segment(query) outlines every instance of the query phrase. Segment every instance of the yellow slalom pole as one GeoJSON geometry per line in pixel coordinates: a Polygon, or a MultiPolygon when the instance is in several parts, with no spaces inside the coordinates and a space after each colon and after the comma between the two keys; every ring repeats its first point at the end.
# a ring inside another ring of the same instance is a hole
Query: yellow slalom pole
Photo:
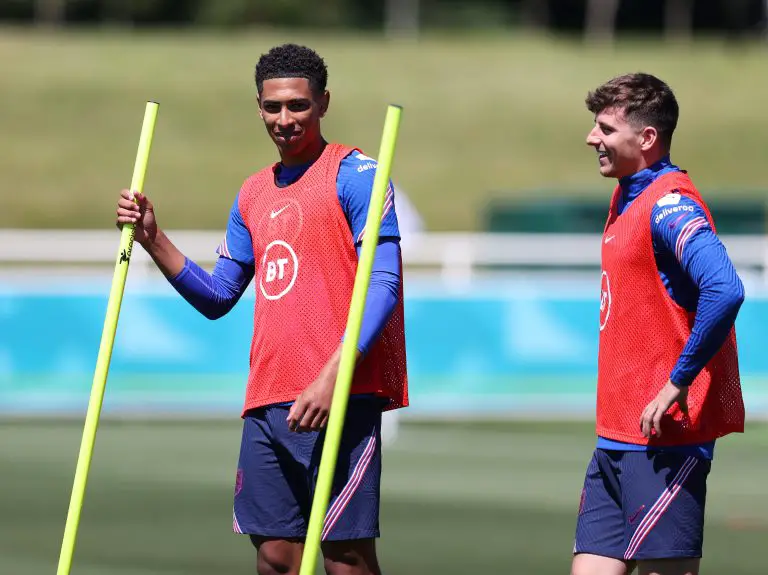
{"type": "MultiPolygon", "coordinates": [[[[107,377],[131,253],[135,235],[134,224],[126,224],[122,228],[120,241],[96,366],[85,422],[58,566],[56,575],[69,575],[73,557],[82,507],[103,400],[107,377]]],[[[131,185],[131,191],[142,192],[159,104],[147,101],[131,185]]]]}
{"type": "Polygon", "coordinates": [[[314,575],[324,521],[327,512],[352,380],[364,308],[369,285],[375,251],[378,240],[385,197],[390,177],[402,110],[401,106],[389,105],[385,119],[378,160],[366,222],[365,233],[355,279],[338,374],[336,380],[320,464],[300,570],[300,575],[314,575]]]}

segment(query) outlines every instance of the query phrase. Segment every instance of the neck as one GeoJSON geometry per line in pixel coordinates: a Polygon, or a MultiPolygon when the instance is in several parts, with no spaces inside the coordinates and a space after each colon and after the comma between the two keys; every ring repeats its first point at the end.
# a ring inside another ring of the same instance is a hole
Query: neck
{"type": "Polygon", "coordinates": [[[662,151],[663,152],[658,152],[652,155],[645,155],[639,160],[638,164],[634,167],[634,171],[626,176],[624,177],[629,177],[642,171],[653,166],[668,156],[668,152],[662,151]]]}
{"type": "Polygon", "coordinates": [[[671,163],[668,156],[664,156],[654,163],[645,168],[638,171],[631,175],[619,178],[619,183],[623,193],[623,200],[630,201],[639,194],[661,175],[670,171],[677,171],[679,168],[671,163]]]}
{"type": "Polygon", "coordinates": [[[321,156],[327,143],[323,138],[319,138],[317,141],[303,149],[300,153],[288,155],[281,151],[281,163],[286,167],[295,167],[313,162],[321,156]]]}

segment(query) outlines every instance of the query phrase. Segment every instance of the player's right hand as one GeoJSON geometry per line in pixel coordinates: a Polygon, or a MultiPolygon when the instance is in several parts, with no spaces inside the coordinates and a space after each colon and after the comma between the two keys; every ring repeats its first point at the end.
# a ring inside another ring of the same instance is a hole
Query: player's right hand
{"type": "Polygon", "coordinates": [[[126,222],[135,225],[135,236],[134,240],[144,246],[153,242],[157,234],[157,226],[152,203],[145,195],[138,192],[134,193],[127,189],[123,189],[118,200],[117,215],[116,225],[120,230],[126,222]]]}
{"type": "Polygon", "coordinates": [[[656,438],[662,438],[661,420],[673,404],[677,403],[682,413],[686,416],[688,415],[688,406],[687,402],[688,392],[688,387],[683,387],[675,385],[671,380],[668,380],[664,387],[660,390],[656,397],[646,406],[642,414],[640,422],[640,427],[641,431],[645,437],[650,438],[655,434],[656,438]]]}

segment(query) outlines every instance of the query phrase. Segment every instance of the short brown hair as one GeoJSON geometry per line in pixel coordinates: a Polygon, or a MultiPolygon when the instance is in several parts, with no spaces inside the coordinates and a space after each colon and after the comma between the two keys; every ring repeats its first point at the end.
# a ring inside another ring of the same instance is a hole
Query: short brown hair
{"type": "Polygon", "coordinates": [[[588,94],[585,102],[589,111],[596,115],[609,108],[623,109],[627,121],[635,125],[652,126],[658,131],[661,140],[667,149],[670,147],[672,138],[679,116],[679,107],[673,91],[666,83],[653,75],[642,73],[634,73],[615,77],[588,94]]]}

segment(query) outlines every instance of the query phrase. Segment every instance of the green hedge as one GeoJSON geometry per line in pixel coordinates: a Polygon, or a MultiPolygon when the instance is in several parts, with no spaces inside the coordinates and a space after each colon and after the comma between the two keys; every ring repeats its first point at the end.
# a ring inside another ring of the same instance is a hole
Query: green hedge
{"type": "MultiPolygon", "coordinates": [[[[554,193],[549,193],[545,190],[541,190],[535,195],[549,199],[523,201],[507,201],[500,199],[495,199],[488,203],[484,215],[484,227],[487,231],[500,232],[557,233],[593,233],[601,231],[605,223],[608,207],[608,199],[588,199],[580,195],[570,198],[559,197],[554,193]]],[[[732,194],[722,193],[708,200],[708,204],[715,220],[718,232],[724,234],[762,234],[767,232],[768,213],[766,201],[758,199],[725,199],[732,194]]]]}

